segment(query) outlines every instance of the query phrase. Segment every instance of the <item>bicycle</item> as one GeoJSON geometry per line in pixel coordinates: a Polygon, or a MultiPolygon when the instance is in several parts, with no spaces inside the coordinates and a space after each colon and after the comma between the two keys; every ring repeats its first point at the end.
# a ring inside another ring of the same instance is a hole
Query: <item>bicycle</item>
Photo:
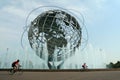
{"type": "Polygon", "coordinates": [[[19,68],[15,70],[13,69],[14,68],[10,69],[9,74],[12,75],[16,73],[20,74],[21,76],[23,73],[23,71],[21,67],[23,66],[19,65],[18,67],[19,68]]]}

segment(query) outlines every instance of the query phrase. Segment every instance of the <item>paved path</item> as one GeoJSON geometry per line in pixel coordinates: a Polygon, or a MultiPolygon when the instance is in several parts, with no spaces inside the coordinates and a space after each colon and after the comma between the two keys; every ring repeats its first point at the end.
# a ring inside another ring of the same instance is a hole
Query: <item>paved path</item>
{"type": "Polygon", "coordinates": [[[23,72],[23,74],[15,73],[17,74],[11,75],[7,72],[9,71],[0,71],[0,80],[120,80],[120,71],[98,71],[82,72],[23,72]]]}

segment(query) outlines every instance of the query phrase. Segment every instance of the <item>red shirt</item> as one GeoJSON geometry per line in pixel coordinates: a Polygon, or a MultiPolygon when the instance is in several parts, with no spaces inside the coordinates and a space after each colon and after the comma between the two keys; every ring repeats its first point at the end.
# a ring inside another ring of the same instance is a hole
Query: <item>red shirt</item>
{"type": "Polygon", "coordinates": [[[17,61],[15,61],[14,64],[17,65],[20,63],[17,61]]]}

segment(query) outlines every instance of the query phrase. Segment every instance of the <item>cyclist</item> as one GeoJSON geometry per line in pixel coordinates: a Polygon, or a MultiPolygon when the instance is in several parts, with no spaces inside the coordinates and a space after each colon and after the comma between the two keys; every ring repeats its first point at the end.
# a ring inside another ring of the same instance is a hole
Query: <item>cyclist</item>
{"type": "Polygon", "coordinates": [[[87,66],[85,62],[82,66],[83,69],[87,69],[88,66],[87,66]]]}
{"type": "Polygon", "coordinates": [[[13,62],[12,65],[14,71],[16,71],[20,66],[19,61],[20,63],[19,58],[18,60],[13,62]]]}

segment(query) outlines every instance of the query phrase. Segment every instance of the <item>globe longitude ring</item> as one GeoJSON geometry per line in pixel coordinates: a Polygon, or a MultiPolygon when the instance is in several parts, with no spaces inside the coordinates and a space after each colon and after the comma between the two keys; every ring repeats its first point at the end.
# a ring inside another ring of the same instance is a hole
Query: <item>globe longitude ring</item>
{"type": "Polygon", "coordinates": [[[29,43],[32,49],[36,51],[36,53],[40,58],[45,59],[46,55],[48,57],[48,61],[52,61],[56,59],[58,59],[55,61],[61,61],[74,54],[75,51],[77,47],[79,47],[81,43],[81,39],[82,33],[81,27],[79,23],[74,14],[73,14],[69,11],[65,9],[57,7],[58,8],[52,9],[47,9],[42,12],[33,19],[35,20],[32,20],[29,26],[28,33],[28,37],[29,43]]]}

